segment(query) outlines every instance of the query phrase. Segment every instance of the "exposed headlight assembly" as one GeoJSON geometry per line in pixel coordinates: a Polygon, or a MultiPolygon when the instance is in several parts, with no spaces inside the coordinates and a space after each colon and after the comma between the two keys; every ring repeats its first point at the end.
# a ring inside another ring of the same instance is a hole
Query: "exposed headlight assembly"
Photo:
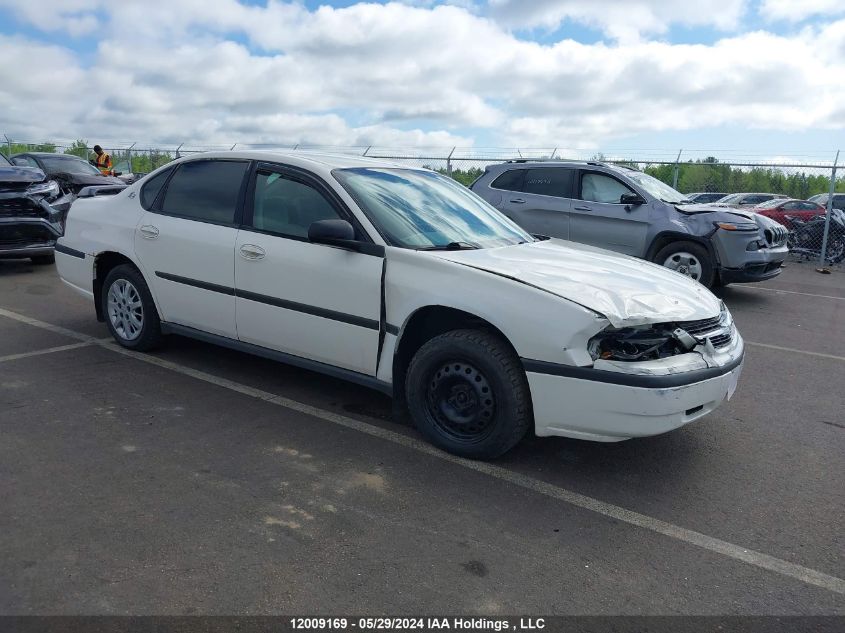
{"type": "Polygon", "coordinates": [[[681,328],[665,324],[615,329],[610,327],[589,340],[588,351],[594,360],[641,361],[654,360],[688,352],[699,344],[698,340],[681,328]]]}
{"type": "Polygon", "coordinates": [[[53,198],[58,196],[61,191],[57,182],[53,180],[48,181],[34,184],[27,188],[25,194],[32,196],[45,196],[49,198],[53,198]]]}

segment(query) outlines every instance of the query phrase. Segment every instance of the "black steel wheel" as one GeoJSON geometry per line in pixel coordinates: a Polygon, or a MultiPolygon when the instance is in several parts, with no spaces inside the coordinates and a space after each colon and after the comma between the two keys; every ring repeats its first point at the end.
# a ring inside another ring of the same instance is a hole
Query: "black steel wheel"
{"type": "Polygon", "coordinates": [[[495,411],[495,397],[485,375],[471,363],[464,360],[450,360],[434,371],[427,389],[427,398],[428,412],[442,433],[459,441],[470,442],[482,441],[492,427],[495,411]]]}
{"type": "Polygon", "coordinates": [[[498,457],[517,444],[533,423],[533,419],[529,387],[519,359],[510,346],[494,333],[480,330],[455,330],[435,337],[424,344],[413,357],[406,378],[405,390],[410,414],[418,430],[432,443],[445,450],[465,457],[486,459],[498,457]]]}

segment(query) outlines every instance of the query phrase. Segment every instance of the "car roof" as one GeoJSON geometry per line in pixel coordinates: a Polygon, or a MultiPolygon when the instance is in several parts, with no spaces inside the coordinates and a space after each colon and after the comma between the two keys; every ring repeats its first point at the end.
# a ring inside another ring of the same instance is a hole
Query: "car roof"
{"type": "Polygon", "coordinates": [[[318,166],[329,170],[339,168],[371,167],[384,167],[410,169],[420,171],[431,171],[424,168],[391,161],[386,159],[372,158],[346,154],[335,153],[317,152],[302,150],[276,151],[272,150],[245,150],[243,151],[214,151],[188,155],[180,158],[178,162],[186,162],[194,160],[214,158],[221,159],[242,159],[269,162],[283,162],[294,166],[307,167],[314,167],[318,166]]]}
{"type": "Polygon", "coordinates": [[[60,153],[46,152],[20,152],[13,155],[14,156],[19,156],[26,155],[24,156],[43,157],[51,157],[65,159],[86,160],[82,158],[74,155],[60,153]]]}

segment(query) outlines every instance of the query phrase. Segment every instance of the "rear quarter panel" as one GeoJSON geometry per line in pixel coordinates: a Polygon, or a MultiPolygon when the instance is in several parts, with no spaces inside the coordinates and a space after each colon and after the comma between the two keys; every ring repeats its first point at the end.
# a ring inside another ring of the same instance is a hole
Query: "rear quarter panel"
{"type": "Polygon", "coordinates": [[[142,210],[137,201],[137,184],[114,196],[77,199],[70,208],[63,237],[58,242],[63,246],[85,254],[84,259],[57,252],[57,270],[62,280],[86,295],[93,296],[92,291],[96,257],[105,252],[118,252],[137,264],[134,252],[134,232],[141,215],[142,210]]]}

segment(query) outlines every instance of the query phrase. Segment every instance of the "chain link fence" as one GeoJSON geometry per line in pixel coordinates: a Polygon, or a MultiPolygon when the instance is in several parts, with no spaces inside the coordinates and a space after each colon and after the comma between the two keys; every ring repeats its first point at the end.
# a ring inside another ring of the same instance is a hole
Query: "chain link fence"
{"type": "MultiPolygon", "coordinates": [[[[750,154],[727,152],[717,157],[704,152],[686,152],[696,158],[684,157],[684,150],[633,150],[623,153],[607,153],[559,148],[502,148],[333,146],[238,143],[231,145],[200,145],[178,144],[139,147],[137,143],[103,143],[104,148],[112,157],[115,171],[125,174],[144,175],[179,157],[210,151],[261,150],[272,151],[315,151],[363,156],[436,170],[468,186],[482,174],[487,166],[508,161],[569,160],[595,161],[632,167],[647,173],[687,195],[708,194],[698,200],[711,203],[718,194],[734,196],[722,201],[742,210],[754,210],[784,225],[789,233],[790,258],[794,261],[811,261],[842,270],[845,266],[845,180],[839,167],[839,152],[825,160],[823,156],[796,156],[764,161],[750,154]]],[[[84,141],[35,143],[16,141],[7,137],[0,149],[6,156],[29,151],[42,151],[72,154],[87,160],[93,159],[93,148],[84,141]]]]}

